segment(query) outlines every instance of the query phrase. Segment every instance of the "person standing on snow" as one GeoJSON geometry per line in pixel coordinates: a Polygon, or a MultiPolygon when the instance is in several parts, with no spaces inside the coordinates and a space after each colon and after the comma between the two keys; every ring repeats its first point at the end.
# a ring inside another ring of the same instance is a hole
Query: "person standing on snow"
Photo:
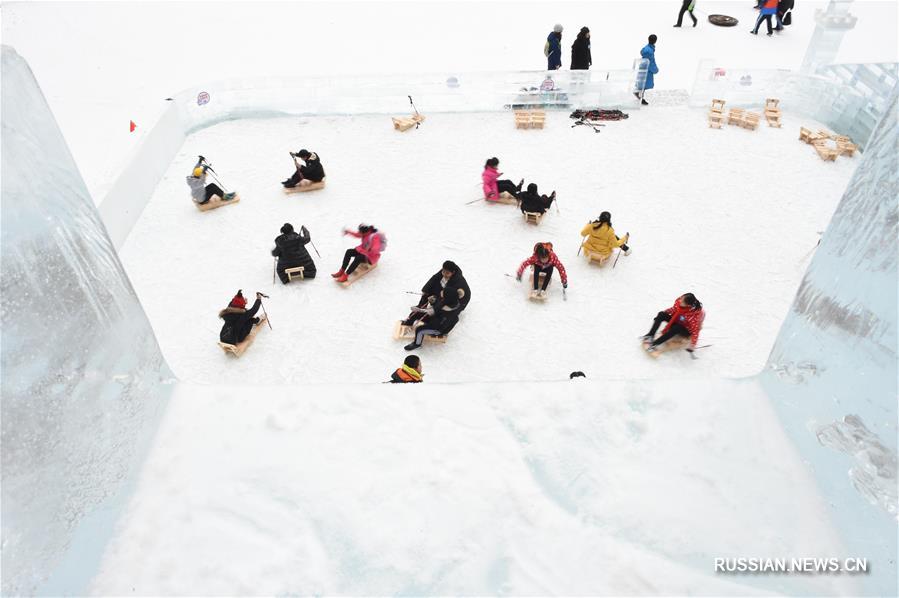
{"type": "Polygon", "coordinates": [[[588,70],[592,64],[592,60],[590,40],[590,30],[586,27],[582,27],[571,47],[571,57],[570,70],[588,70]]]}
{"type": "Polygon", "coordinates": [[[645,83],[642,90],[634,92],[634,95],[641,100],[641,105],[649,105],[643,97],[645,90],[654,88],[654,75],[659,72],[655,59],[655,46],[657,39],[657,35],[653,34],[648,37],[648,44],[642,48],[640,53],[642,58],[649,61],[645,78],[645,83]]]}
{"type": "Polygon", "coordinates": [[[685,13],[688,13],[693,22],[693,27],[697,26],[698,22],[697,18],[694,16],[693,11],[695,7],[695,0],[682,0],[682,5],[678,17],[677,22],[673,27],[681,27],[682,25],[683,17],[685,13]]]}
{"type": "Polygon", "coordinates": [[[784,26],[789,26],[792,22],[792,11],[794,7],[794,0],[779,0],[776,16],[777,18],[777,25],[776,30],[779,31],[783,30],[784,26]]]}
{"type": "MultiPolygon", "coordinates": [[[[760,13],[754,28],[751,32],[753,35],[757,35],[760,26],[763,20],[766,22],[768,36],[773,36],[772,23],[772,16],[777,15],[778,0],[765,0],[763,5],[761,6],[760,13]]],[[[780,26],[780,19],[778,15],[778,23],[780,26]]]]}
{"type": "Polygon", "coordinates": [[[556,24],[552,32],[548,35],[544,50],[547,58],[547,70],[556,70],[560,69],[562,65],[561,58],[561,45],[563,26],[560,24],[556,24]]]}
{"type": "Polygon", "coordinates": [[[691,353],[695,350],[705,315],[702,305],[692,293],[687,293],[677,298],[672,307],[658,313],[649,332],[643,338],[643,342],[647,344],[647,352],[655,352],[659,346],[677,336],[690,338],[690,345],[686,350],[691,353]],[[668,323],[660,336],[654,340],[655,334],[663,321],[668,323]]]}
{"type": "Polygon", "coordinates": [[[533,287],[534,291],[538,291],[539,277],[539,273],[544,273],[545,276],[542,287],[539,291],[539,296],[545,296],[554,268],[558,269],[564,289],[568,287],[566,270],[556,255],[552,250],[552,243],[536,243],[533,255],[522,263],[517,270],[516,279],[520,282],[524,271],[527,266],[533,266],[533,287]]]}

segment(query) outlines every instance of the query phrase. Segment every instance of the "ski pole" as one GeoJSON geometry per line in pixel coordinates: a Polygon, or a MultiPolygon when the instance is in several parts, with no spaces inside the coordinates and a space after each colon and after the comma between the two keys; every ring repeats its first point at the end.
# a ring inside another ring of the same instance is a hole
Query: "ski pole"
{"type": "Polygon", "coordinates": [[[409,98],[410,104],[413,108],[414,112],[415,110],[416,115],[420,116],[420,115],[412,100],[411,95],[408,95],[410,96],[406,96],[409,98]]]}
{"type": "Polygon", "coordinates": [[[321,258],[321,256],[314,244],[310,239],[310,243],[315,251],[318,257],[321,258]]]}
{"type": "Polygon", "coordinates": [[[465,205],[469,205],[479,201],[482,201],[486,199],[482,197],[468,202],[467,201],[465,205]]]}
{"type": "MultiPolygon", "coordinates": [[[[262,309],[267,323],[270,329],[273,329],[271,325],[270,320],[265,309],[264,305],[260,300],[260,306],[262,309]]],[[[263,298],[269,298],[269,296],[262,293],[257,292],[257,295],[263,298]]]]}
{"type": "Polygon", "coordinates": [[[426,294],[423,292],[404,291],[401,292],[408,294],[416,295],[420,295],[419,296],[426,294]]]}
{"type": "Polygon", "coordinates": [[[275,285],[277,266],[277,257],[274,257],[273,272],[273,283],[272,281],[273,286],[275,285]]]}
{"type": "Polygon", "coordinates": [[[587,236],[585,236],[582,238],[582,242],[580,246],[579,247],[577,254],[579,256],[583,248],[583,244],[587,238],[587,236]]]}
{"type": "Polygon", "coordinates": [[[613,270],[617,264],[618,260],[619,259],[622,252],[619,248],[619,250],[615,261],[613,264],[613,270]]]}
{"type": "Polygon", "coordinates": [[[214,171],[210,168],[210,172],[212,172],[212,175],[215,180],[220,184],[224,191],[228,187],[219,179],[214,171]]]}

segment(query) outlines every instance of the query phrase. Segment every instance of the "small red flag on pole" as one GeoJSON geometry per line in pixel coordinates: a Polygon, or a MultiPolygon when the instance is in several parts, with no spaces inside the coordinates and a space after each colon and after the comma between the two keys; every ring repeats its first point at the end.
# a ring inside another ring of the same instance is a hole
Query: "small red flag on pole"
{"type": "Polygon", "coordinates": [[[130,132],[134,132],[137,126],[133,121],[130,121],[130,132]]]}

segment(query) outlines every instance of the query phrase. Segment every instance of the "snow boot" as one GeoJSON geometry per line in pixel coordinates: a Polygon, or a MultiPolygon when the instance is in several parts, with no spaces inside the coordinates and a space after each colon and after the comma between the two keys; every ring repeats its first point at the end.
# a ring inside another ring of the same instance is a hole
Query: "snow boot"
{"type": "Polygon", "coordinates": [[[337,282],[342,283],[347,282],[348,278],[348,276],[345,272],[338,277],[336,279],[337,282]]]}
{"type": "Polygon", "coordinates": [[[230,192],[224,194],[223,199],[225,201],[233,199],[236,195],[236,192],[230,192]]]}
{"type": "Polygon", "coordinates": [[[330,275],[334,278],[340,278],[346,275],[343,269],[340,269],[337,273],[333,273],[330,275]]]}
{"type": "Polygon", "coordinates": [[[403,347],[407,351],[411,351],[416,349],[420,347],[422,345],[417,344],[414,340],[413,342],[408,344],[403,347]]]}

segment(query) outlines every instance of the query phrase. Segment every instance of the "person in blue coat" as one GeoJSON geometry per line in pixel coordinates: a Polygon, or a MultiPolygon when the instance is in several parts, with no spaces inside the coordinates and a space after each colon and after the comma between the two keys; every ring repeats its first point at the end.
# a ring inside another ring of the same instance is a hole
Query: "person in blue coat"
{"type": "Polygon", "coordinates": [[[648,105],[648,103],[643,97],[643,91],[654,88],[654,75],[659,72],[655,59],[655,44],[657,40],[657,36],[653,34],[648,37],[648,44],[642,48],[640,53],[642,58],[647,59],[649,63],[646,74],[645,83],[642,90],[634,92],[634,95],[640,99],[642,105],[648,105]]]}
{"type": "Polygon", "coordinates": [[[561,41],[563,28],[561,24],[556,24],[552,32],[548,35],[546,44],[547,70],[556,70],[560,69],[562,65],[561,58],[561,41]]]}

